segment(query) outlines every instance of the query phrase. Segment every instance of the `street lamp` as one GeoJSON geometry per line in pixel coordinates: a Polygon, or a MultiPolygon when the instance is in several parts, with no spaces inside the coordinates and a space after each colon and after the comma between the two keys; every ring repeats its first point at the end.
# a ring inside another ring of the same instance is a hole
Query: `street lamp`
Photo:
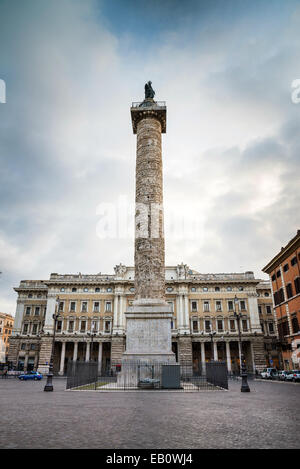
{"type": "Polygon", "coordinates": [[[212,327],[210,323],[210,331],[209,335],[211,339],[211,361],[213,361],[214,352],[213,347],[213,337],[216,333],[216,331],[212,331],[212,327]]]}
{"type": "Polygon", "coordinates": [[[238,324],[239,345],[240,349],[240,374],[242,378],[241,392],[250,392],[250,389],[247,380],[247,375],[245,362],[244,355],[242,349],[241,330],[240,325],[240,321],[242,317],[242,313],[240,312],[237,313],[236,308],[236,307],[238,303],[238,299],[235,295],[234,302],[235,307],[234,311],[234,315],[237,320],[238,324]]]}
{"type": "Polygon", "coordinates": [[[49,392],[53,391],[53,386],[52,382],[53,374],[53,364],[54,356],[55,338],[56,326],[58,319],[60,316],[58,310],[59,312],[59,298],[57,298],[56,303],[56,312],[52,316],[54,320],[53,338],[52,342],[51,353],[49,368],[49,371],[47,375],[47,382],[44,388],[44,391],[48,391],[49,392]]]}

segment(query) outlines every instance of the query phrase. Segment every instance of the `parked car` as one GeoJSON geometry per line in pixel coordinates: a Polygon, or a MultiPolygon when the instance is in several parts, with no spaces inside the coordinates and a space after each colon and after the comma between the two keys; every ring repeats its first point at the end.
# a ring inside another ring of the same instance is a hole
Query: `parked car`
{"type": "Polygon", "coordinates": [[[291,371],[284,370],[280,370],[278,374],[279,380],[285,381],[287,376],[287,375],[291,373],[291,371]]]}
{"type": "Polygon", "coordinates": [[[289,371],[286,377],[286,381],[291,381],[295,382],[300,381],[300,371],[298,370],[292,370],[290,371],[289,371]]]}
{"type": "Polygon", "coordinates": [[[40,380],[43,378],[43,375],[37,372],[33,371],[29,371],[29,372],[21,374],[17,377],[21,380],[40,380]]]}
{"type": "Polygon", "coordinates": [[[261,378],[266,379],[277,379],[278,377],[278,373],[276,368],[266,368],[260,373],[261,377],[261,378]]]}

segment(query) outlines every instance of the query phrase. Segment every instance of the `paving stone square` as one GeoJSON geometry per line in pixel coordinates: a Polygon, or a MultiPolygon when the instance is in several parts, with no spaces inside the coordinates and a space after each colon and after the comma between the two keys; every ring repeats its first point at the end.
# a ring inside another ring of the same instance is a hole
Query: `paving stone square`
{"type": "Polygon", "coordinates": [[[33,448],[148,449],[260,448],[300,448],[300,383],[290,383],[255,381],[250,381],[251,393],[240,393],[240,382],[230,381],[229,391],[210,391],[195,393],[157,392],[121,392],[65,391],[66,380],[62,378],[54,379],[54,393],[43,392],[46,379],[39,382],[23,381],[12,379],[0,379],[0,448],[33,448]]]}

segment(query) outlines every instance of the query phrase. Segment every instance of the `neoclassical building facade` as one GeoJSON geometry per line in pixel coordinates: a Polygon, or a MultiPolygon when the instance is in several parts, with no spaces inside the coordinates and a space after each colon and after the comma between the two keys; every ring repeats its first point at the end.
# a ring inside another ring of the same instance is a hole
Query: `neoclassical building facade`
{"type": "MultiPolygon", "coordinates": [[[[75,275],[51,273],[49,280],[23,280],[15,290],[18,294],[13,334],[10,340],[9,361],[16,367],[27,370],[33,369],[46,373],[49,368],[54,326],[53,314],[58,312],[59,316],[56,324],[54,356],[54,373],[65,374],[68,361],[98,361],[99,371],[107,371],[111,365],[119,363],[126,346],[126,323],[125,312],[134,299],[134,268],[120,264],[114,268],[115,273],[111,275],[100,274],[92,275],[79,274],[75,275]]],[[[266,336],[276,339],[276,325],[269,313],[267,321],[274,324],[267,332],[262,330],[262,302],[272,305],[271,294],[269,283],[255,278],[253,272],[237,273],[203,274],[193,270],[184,264],[165,267],[165,285],[167,302],[172,306],[173,316],[171,323],[172,337],[172,347],[178,361],[192,364],[196,373],[205,373],[205,362],[212,360],[226,360],[229,371],[239,370],[240,345],[237,319],[234,311],[242,314],[240,321],[242,345],[248,370],[257,372],[266,366],[266,336]]]]}

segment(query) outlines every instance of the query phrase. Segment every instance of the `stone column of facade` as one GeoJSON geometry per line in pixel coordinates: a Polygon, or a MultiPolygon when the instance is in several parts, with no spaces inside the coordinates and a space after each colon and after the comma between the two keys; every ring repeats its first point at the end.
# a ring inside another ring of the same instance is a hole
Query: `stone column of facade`
{"type": "Polygon", "coordinates": [[[124,302],[123,299],[124,292],[122,289],[122,291],[119,298],[119,323],[120,331],[123,335],[124,331],[123,314],[124,314],[123,307],[124,302]]]}
{"type": "Polygon", "coordinates": [[[66,342],[62,342],[62,347],[61,351],[60,364],[59,375],[63,375],[64,373],[65,354],[66,346],[66,342]]]}
{"type": "Polygon", "coordinates": [[[172,313],[170,305],[165,301],[165,257],[163,211],[163,186],[162,167],[161,134],[166,131],[166,107],[158,104],[151,98],[147,98],[138,106],[132,106],[131,111],[133,130],[137,137],[136,173],[135,250],[135,298],[132,305],[125,314],[127,330],[126,343],[126,351],[123,356],[123,361],[144,361],[175,362],[175,355],[172,351],[171,334],[171,327],[172,313]]]}
{"type": "Polygon", "coordinates": [[[38,363],[38,355],[36,352],[34,360],[34,371],[38,370],[37,369],[38,363]]]}
{"type": "Polygon", "coordinates": [[[190,323],[189,318],[189,305],[188,296],[187,293],[184,297],[184,323],[185,329],[189,334],[190,332],[189,327],[190,323]]]}
{"type": "Polygon", "coordinates": [[[73,357],[73,362],[76,362],[77,361],[78,349],[78,342],[74,342],[73,357]]]}
{"type": "Polygon", "coordinates": [[[113,323],[113,332],[111,333],[115,334],[118,330],[119,328],[118,313],[118,295],[119,294],[115,293],[114,302],[113,323]]]}
{"type": "Polygon", "coordinates": [[[179,325],[178,329],[180,332],[183,328],[184,329],[183,311],[183,297],[181,293],[179,295],[179,315],[178,313],[179,321],[179,325]]]}
{"type": "Polygon", "coordinates": [[[27,350],[25,354],[24,365],[24,370],[26,373],[28,365],[29,353],[27,350]]]}
{"type": "Polygon", "coordinates": [[[85,361],[88,362],[90,358],[90,342],[86,342],[86,350],[85,361]]]}
{"type": "Polygon", "coordinates": [[[203,342],[201,342],[201,356],[202,370],[202,374],[206,374],[206,366],[205,347],[205,343],[203,342]]]}
{"type": "Polygon", "coordinates": [[[231,361],[230,346],[230,342],[226,342],[226,352],[227,368],[230,373],[232,369],[231,366],[231,361]]]}
{"type": "Polygon", "coordinates": [[[217,361],[218,361],[218,352],[217,347],[217,343],[215,340],[214,345],[214,360],[217,361]]]}
{"type": "Polygon", "coordinates": [[[176,325],[177,330],[179,330],[180,324],[180,308],[179,297],[177,294],[176,299],[176,325]]]}
{"type": "Polygon", "coordinates": [[[102,365],[102,361],[103,347],[103,343],[101,342],[99,342],[98,359],[98,370],[101,374],[102,365]]]}

